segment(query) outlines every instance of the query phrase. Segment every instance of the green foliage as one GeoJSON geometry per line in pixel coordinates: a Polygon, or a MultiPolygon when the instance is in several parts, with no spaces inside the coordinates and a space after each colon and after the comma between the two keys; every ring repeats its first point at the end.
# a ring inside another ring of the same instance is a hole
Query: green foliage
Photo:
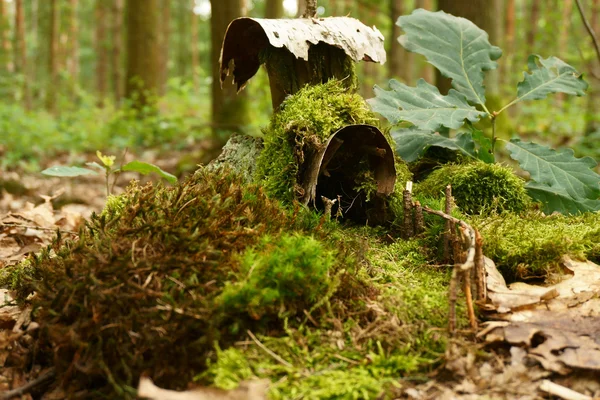
{"type": "Polygon", "coordinates": [[[557,214],[545,216],[536,211],[520,215],[510,213],[472,216],[469,222],[480,231],[484,240],[484,253],[496,262],[497,266],[504,276],[509,280],[533,278],[542,278],[553,272],[560,272],[560,260],[565,254],[578,258],[586,258],[596,262],[600,262],[600,213],[583,213],[579,215],[569,216],[557,214]]]}
{"type": "Polygon", "coordinates": [[[445,76],[452,79],[452,86],[460,93],[464,95],[469,102],[483,106],[485,111],[485,98],[483,82],[483,72],[497,68],[496,60],[503,54],[499,47],[490,45],[487,34],[467,19],[455,17],[442,11],[435,13],[421,9],[417,9],[409,16],[403,16],[399,18],[397,23],[406,33],[398,39],[407,50],[421,54],[445,76]]]}
{"type": "Polygon", "coordinates": [[[523,169],[530,173],[533,182],[528,183],[527,187],[532,197],[544,204],[545,211],[549,213],[555,210],[561,210],[573,213],[600,210],[600,176],[592,170],[597,164],[591,157],[579,158],[574,157],[572,149],[565,149],[558,151],[533,143],[513,139],[505,145],[512,158],[518,161],[523,169]]]}
{"type": "Polygon", "coordinates": [[[499,212],[508,211],[519,213],[523,211],[530,205],[531,201],[527,195],[525,188],[525,182],[514,174],[511,169],[497,164],[487,164],[479,162],[464,164],[451,164],[445,165],[431,173],[425,180],[417,184],[415,188],[415,194],[420,195],[439,198],[444,197],[444,189],[448,184],[452,184],[452,193],[458,207],[464,212],[471,215],[494,211],[499,212]]]}
{"type": "Polygon", "coordinates": [[[222,389],[229,390],[237,388],[240,382],[249,379],[253,377],[253,372],[247,359],[238,349],[232,347],[222,351],[217,345],[216,350],[216,362],[211,362],[210,358],[207,363],[207,370],[196,379],[206,379],[214,383],[214,385],[222,389]]]}
{"type": "Polygon", "coordinates": [[[295,314],[298,310],[308,309],[317,302],[326,298],[333,288],[329,272],[334,264],[334,254],[313,237],[300,234],[284,234],[277,238],[266,236],[256,248],[247,249],[241,256],[241,261],[238,273],[240,277],[237,282],[227,284],[217,301],[226,312],[236,312],[247,313],[251,318],[259,320],[266,314],[283,316],[295,314]]]}
{"type": "Polygon", "coordinates": [[[257,178],[261,181],[269,195],[290,203],[295,197],[295,191],[299,185],[298,180],[299,168],[308,155],[310,150],[322,145],[334,132],[349,124],[377,124],[377,119],[359,95],[349,93],[344,85],[338,81],[332,80],[324,84],[306,87],[284,101],[279,112],[274,114],[268,127],[264,129],[264,148],[257,162],[257,178]]]}
{"type": "MultiPolygon", "coordinates": [[[[523,81],[518,84],[516,98],[498,111],[489,111],[486,105],[483,82],[484,72],[495,68],[502,51],[488,42],[488,35],[468,20],[452,16],[441,11],[435,13],[420,9],[407,16],[400,17],[397,23],[406,33],[398,39],[407,50],[421,54],[445,76],[451,78],[453,87],[446,96],[441,95],[437,89],[423,80],[419,80],[416,87],[409,87],[394,80],[390,81],[390,92],[375,86],[376,97],[368,101],[374,109],[394,124],[405,121],[413,124],[413,129],[395,129],[392,134],[398,146],[398,153],[408,161],[417,160],[429,146],[437,146],[459,151],[468,156],[488,162],[494,162],[494,147],[496,140],[496,117],[511,106],[522,101],[542,99],[553,93],[563,93],[580,96],[584,94],[588,86],[580,74],[572,67],[556,57],[544,59],[536,55],[530,56],[528,61],[529,73],[525,73],[523,81]],[[470,125],[484,117],[490,118],[492,126],[491,140],[485,137],[482,132],[470,125]],[[444,138],[434,133],[449,128],[456,129],[461,127],[466,121],[469,125],[470,133],[460,133],[454,138],[444,138]]],[[[543,159],[547,172],[561,170],[561,176],[549,182],[545,179],[539,180],[532,173],[533,184],[531,192],[538,200],[543,201],[548,212],[558,211],[566,213],[598,209],[597,205],[600,177],[597,173],[585,186],[593,189],[595,195],[572,189],[570,179],[565,179],[563,160],[554,160],[547,157],[547,148],[531,144],[526,152],[536,159],[543,159]]],[[[506,144],[516,160],[524,163],[522,155],[515,157],[515,141],[506,144]]],[[[597,166],[595,162],[589,158],[588,168],[597,166]]],[[[530,173],[531,164],[520,165],[530,173]]]]}

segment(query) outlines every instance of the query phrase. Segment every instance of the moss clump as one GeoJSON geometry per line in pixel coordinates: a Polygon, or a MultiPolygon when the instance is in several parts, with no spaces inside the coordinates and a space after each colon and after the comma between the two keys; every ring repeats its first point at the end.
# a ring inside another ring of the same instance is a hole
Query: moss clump
{"type": "Polygon", "coordinates": [[[448,184],[452,184],[452,193],[458,207],[464,212],[471,215],[490,212],[498,212],[509,211],[517,213],[524,211],[531,203],[524,186],[525,182],[513,173],[511,169],[498,164],[488,164],[479,162],[464,164],[453,164],[445,165],[434,171],[423,181],[417,184],[415,188],[415,194],[437,198],[443,197],[445,188],[448,184]]]}
{"type": "Polygon", "coordinates": [[[268,127],[264,129],[264,148],[257,162],[257,178],[264,186],[268,194],[290,204],[296,197],[301,189],[299,183],[301,169],[314,151],[325,143],[334,132],[349,124],[377,124],[377,119],[359,95],[350,93],[339,81],[332,80],[324,84],[306,87],[287,99],[282,105],[280,111],[274,114],[268,127]]]}
{"type": "Polygon", "coordinates": [[[484,241],[484,253],[496,262],[499,269],[508,280],[539,278],[546,277],[549,273],[558,271],[560,260],[564,255],[570,255],[577,258],[587,258],[596,262],[600,261],[600,213],[587,213],[575,216],[555,215],[545,216],[539,213],[530,212],[524,215],[516,215],[511,213],[495,214],[488,216],[473,216],[470,221],[482,234],[484,241]]]}
{"type": "Polygon", "coordinates": [[[331,290],[331,280],[329,273],[335,263],[333,252],[326,249],[324,245],[314,237],[302,234],[284,234],[277,238],[265,236],[257,247],[248,249],[240,256],[241,260],[239,270],[240,279],[236,282],[227,284],[217,300],[224,309],[246,313],[258,321],[265,315],[293,315],[299,310],[308,309],[320,300],[325,298],[331,290]]]}

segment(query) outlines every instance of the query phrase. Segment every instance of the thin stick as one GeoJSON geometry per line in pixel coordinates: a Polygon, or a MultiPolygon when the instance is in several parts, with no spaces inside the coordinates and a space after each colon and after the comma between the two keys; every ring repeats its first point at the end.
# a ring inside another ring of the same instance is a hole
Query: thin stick
{"type": "Polygon", "coordinates": [[[456,313],[457,291],[457,282],[459,275],[459,267],[456,263],[453,268],[452,274],[449,287],[449,316],[448,329],[450,334],[454,334],[456,327],[456,313]]]}
{"type": "Polygon", "coordinates": [[[263,350],[277,361],[283,365],[289,368],[293,368],[293,365],[286,361],[278,355],[269,349],[257,339],[255,335],[249,330],[247,330],[247,333],[254,342],[263,350]]]}
{"type": "MultiPolygon", "coordinates": [[[[444,261],[448,263],[450,262],[451,241],[452,237],[451,225],[450,220],[446,219],[444,236],[443,243],[443,253],[444,261]]],[[[452,204],[451,185],[447,185],[445,189],[445,207],[444,209],[446,214],[449,215],[452,210],[452,204]]]]}
{"type": "Polygon", "coordinates": [[[15,397],[24,395],[29,393],[36,388],[43,385],[55,376],[55,372],[53,368],[43,374],[39,376],[35,379],[18,388],[11,390],[7,391],[0,395],[0,400],[6,400],[11,399],[15,397]]]}
{"type": "Polygon", "coordinates": [[[477,292],[477,299],[481,301],[486,299],[487,295],[486,284],[486,278],[484,266],[483,245],[483,240],[481,234],[476,229],[475,234],[476,243],[475,254],[475,276],[477,292]]]}
{"type": "Polygon", "coordinates": [[[586,17],[581,3],[580,0],[576,0],[576,4],[579,11],[579,13],[584,24],[591,38],[595,48],[598,60],[600,63],[600,45],[594,31],[586,17]]]}
{"type": "Polygon", "coordinates": [[[403,225],[403,238],[408,239],[412,237],[414,232],[413,216],[412,205],[412,196],[410,190],[403,190],[403,208],[404,214],[403,225]]]}
{"type": "Polygon", "coordinates": [[[478,326],[474,311],[472,295],[471,288],[471,281],[470,276],[471,271],[463,271],[464,275],[464,289],[469,320],[471,328],[476,331],[478,326]]]}
{"type": "Polygon", "coordinates": [[[415,201],[414,205],[415,213],[415,224],[414,231],[415,235],[417,235],[421,234],[424,230],[424,222],[423,209],[420,202],[419,201],[415,201]]]}

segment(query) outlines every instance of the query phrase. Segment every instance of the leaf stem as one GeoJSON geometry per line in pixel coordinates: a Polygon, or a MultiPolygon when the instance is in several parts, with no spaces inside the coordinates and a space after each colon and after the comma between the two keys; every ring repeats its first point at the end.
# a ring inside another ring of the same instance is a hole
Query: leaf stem
{"type": "Polygon", "coordinates": [[[495,112],[495,115],[497,115],[501,113],[506,109],[520,101],[521,100],[520,96],[509,103],[499,110],[500,111],[495,112]]]}
{"type": "Polygon", "coordinates": [[[495,113],[489,114],[491,115],[492,133],[492,140],[491,149],[492,157],[494,154],[495,144],[497,139],[496,138],[496,121],[497,113],[493,112],[495,113]]]}

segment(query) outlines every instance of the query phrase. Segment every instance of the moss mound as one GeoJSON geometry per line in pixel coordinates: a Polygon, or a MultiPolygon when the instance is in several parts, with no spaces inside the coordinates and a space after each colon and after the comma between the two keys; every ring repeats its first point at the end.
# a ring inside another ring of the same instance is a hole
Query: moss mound
{"type": "MultiPolygon", "coordinates": [[[[359,95],[351,93],[340,81],[332,80],[327,83],[304,88],[284,101],[279,112],[273,116],[268,127],[264,129],[264,148],[257,162],[257,178],[264,186],[267,194],[288,203],[301,196],[302,192],[300,181],[305,163],[316,149],[324,145],[328,138],[342,127],[352,124],[365,124],[378,125],[378,120],[359,95]]],[[[356,188],[373,189],[372,175],[364,174],[363,179],[356,182],[356,188]]],[[[408,169],[404,163],[397,163],[398,180],[405,182],[410,176],[408,169]]],[[[356,166],[367,170],[369,163],[357,161],[356,166]]]]}
{"type": "Polygon", "coordinates": [[[511,169],[498,164],[488,164],[480,162],[464,164],[451,164],[445,165],[434,171],[423,181],[417,184],[415,188],[415,194],[436,198],[443,197],[445,188],[448,184],[452,184],[452,192],[457,205],[464,213],[472,215],[483,213],[509,211],[519,213],[523,211],[531,204],[531,200],[527,194],[524,186],[525,182],[513,173],[511,169]]]}
{"type": "Polygon", "coordinates": [[[34,309],[33,317],[40,325],[37,347],[39,354],[51,355],[45,362],[54,366],[68,396],[85,389],[91,398],[134,398],[138,378],[143,372],[165,388],[182,389],[195,377],[199,382],[229,388],[241,380],[256,376],[278,382],[271,389],[271,398],[309,397],[318,388],[319,398],[349,398],[374,397],[392,389],[400,376],[418,375],[440,363],[446,341],[448,272],[427,266],[429,258],[420,241],[385,243],[386,231],[381,228],[345,228],[303,208],[286,209],[267,197],[259,185],[240,185],[242,179],[225,171],[210,174],[204,169],[187,181],[173,188],[133,185],[125,195],[111,200],[111,207],[91,219],[76,241],[62,242],[59,237],[52,248],[0,277],[0,284],[19,289],[21,301],[30,301],[34,309]],[[249,329],[269,348],[291,364],[283,365],[257,346],[236,347],[235,342],[246,340],[249,329]],[[31,300],[25,300],[31,291],[37,292],[31,300]]]}
{"type": "Polygon", "coordinates": [[[588,213],[572,216],[567,216],[558,214],[547,216],[534,212],[518,215],[510,213],[496,214],[489,216],[473,216],[470,222],[480,231],[484,239],[484,253],[495,261],[499,269],[508,280],[513,281],[519,279],[544,278],[550,273],[559,271],[559,266],[562,256],[567,255],[577,258],[589,259],[595,262],[600,262],[600,213],[588,213]]]}

